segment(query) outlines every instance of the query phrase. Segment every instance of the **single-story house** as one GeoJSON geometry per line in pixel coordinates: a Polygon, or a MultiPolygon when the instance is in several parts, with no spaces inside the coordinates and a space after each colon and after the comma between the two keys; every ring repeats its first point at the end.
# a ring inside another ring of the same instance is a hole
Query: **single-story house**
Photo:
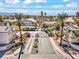
{"type": "Polygon", "coordinates": [[[0,26],[0,44],[9,44],[11,42],[13,38],[13,34],[14,34],[11,27],[5,26],[0,26]]]}

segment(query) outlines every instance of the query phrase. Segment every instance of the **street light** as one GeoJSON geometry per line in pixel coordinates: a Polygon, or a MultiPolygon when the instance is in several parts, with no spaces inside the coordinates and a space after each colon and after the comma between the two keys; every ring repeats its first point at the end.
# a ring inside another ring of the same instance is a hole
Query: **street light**
{"type": "Polygon", "coordinates": [[[18,58],[19,59],[20,59],[21,54],[22,54],[23,45],[22,38],[23,40],[22,35],[21,26],[21,22],[20,22],[22,18],[22,14],[21,13],[19,14],[15,14],[15,16],[18,21],[18,25],[20,33],[20,38],[21,40],[20,41],[22,42],[20,52],[18,58]]]}

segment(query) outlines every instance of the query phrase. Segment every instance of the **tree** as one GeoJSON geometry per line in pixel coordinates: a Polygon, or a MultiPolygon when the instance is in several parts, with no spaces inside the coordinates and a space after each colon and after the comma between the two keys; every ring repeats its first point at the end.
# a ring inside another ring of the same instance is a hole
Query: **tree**
{"type": "Polygon", "coordinates": [[[76,17],[73,17],[74,20],[79,27],[79,20],[76,19],[79,19],[79,12],[77,12],[76,15],[76,17]]]}
{"type": "Polygon", "coordinates": [[[73,19],[77,25],[78,27],[79,25],[79,20],[77,20],[74,16],[73,19]]]}
{"type": "Polygon", "coordinates": [[[43,16],[43,11],[41,11],[41,16],[43,16]]]}
{"type": "Polygon", "coordinates": [[[58,14],[58,17],[61,22],[61,32],[60,43],[59,45],[62,45],[63,36],[63,32],[64,22],[63,20],[68,16],[66,13],[61,13],[63,14],[58,14]]]}
{"type": "Polygon", "coordinates": [[[77,11],[76,16],[79,20],[79,12],[78,13],[77,11]]]}
{"type": "MultiPolygon", "coordinates": [[[[21,24],[22,14],[20,13],[21,14],[16,13],[15,16],[15,17],[18,21],[18,24],[20,32],[20,38],[21,40],[20,41],[22,42],[22,38],[23,40],[22,35],[21,28],[21,24]]],[[[20,59],[21,53],[22,55],[23,44],[24,43],[22,43],[21,48],[18,59],[20,59]]]]}
{"type": "Polygon", "coordinates": [[[0,17],[0,22],[4,21],[3,20],[3,17],[1,15],[0,17]]]}
{"type": "Polygon", "coordinates": [[[45,12],[44,15],[45,16],[48,14],[45,12]]]}

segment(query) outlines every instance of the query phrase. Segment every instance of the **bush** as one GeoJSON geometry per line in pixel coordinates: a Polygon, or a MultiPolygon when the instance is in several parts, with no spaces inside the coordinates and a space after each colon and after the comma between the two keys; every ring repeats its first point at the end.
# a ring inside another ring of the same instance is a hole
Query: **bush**
{"type": "MultiPolygon", "coordinates": [[[[26,31],[30,30],[30,28],[25,26],[21,26],[21,30],[26,31]]],[[[19,30],[19,27],[17,26],[15,26],[15,30],[19,30]]]]}
{"type": "Polygon", "coordinates": [[[23,31],[27,31],[31,29],[28,27],[23,27],[22,29],[23,31]]]}
{"type": "Polygon", "coordinates": [[[79,32],[77,31],[73,31],[74,35],[77,37],[79,37],[79,32]]]}

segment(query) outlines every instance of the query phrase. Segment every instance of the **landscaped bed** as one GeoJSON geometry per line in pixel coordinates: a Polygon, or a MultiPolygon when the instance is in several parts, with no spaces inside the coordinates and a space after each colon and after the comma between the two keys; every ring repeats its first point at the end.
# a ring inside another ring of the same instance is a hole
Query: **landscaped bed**
{"type": "MultiPolygon", "coordinates": [[[[10,43],[13,45],[15,45],[10,49],[8,49],[10,50],[5,53],[7,55],[9,55],[14,54],[14,56],[16,51],[21,48],[20,36],[16,36],[18,37],[12,42],[10,43]]],[[[23,45],[24,49],[27,44],[28,40],[28,36],[29,34],[28,33],[24,33],[23,35],[22,33],[23,41],[22,39],[23,45]]],[[[21,51],[16,52],[19,53],[21,51]]]]}
{"type": "MultiPolygon", "coordinates": [[[[59,43],[60,45],[60,39],[58,37],[58,39],[55,37],[53,37],[55,43],[58,48],[63,52],[67,54],[69,54],[70,53],[73,57],[74,55],[74,58],[79,56],[79,52],[74,49],[72,48],[74,47],[72,47],[66,42],[61,45],[60,47],[59,43]],[[64,44],[64,45],[63,46],[63,44],[64,44]],[[68,46],[68,47],[67,48],[67,46],[68,46]]],[[[64,42],[63,40],[62,42],[64,42]]]]}
{"type": "Polygon", "coordinates": [[[16,47],[15,47],[10,50],[6,52],[6,55],[9,55],[14,54],[15,56],[14,52],[20,48],[22,46],[18,46],[16,47]]]}

